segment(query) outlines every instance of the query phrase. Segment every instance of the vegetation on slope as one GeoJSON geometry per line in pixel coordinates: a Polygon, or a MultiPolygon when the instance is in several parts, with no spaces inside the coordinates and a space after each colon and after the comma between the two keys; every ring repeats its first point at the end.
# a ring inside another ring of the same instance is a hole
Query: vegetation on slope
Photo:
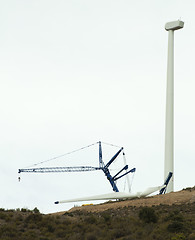
{"type": "Polygon", "coordinates": [[[88,212],[85,210],[78,210],[71,212],[66,212],[62,215],[47,215],[41,214],[37,208],[31,211],[27,209],[22,209],[10,210],[0,209],[0,240],[6,240],[10,239],[19,240],[78,240],[112,240],[116,239],[121,240],[135,240],[139,239],[148,240],[195,240],[195,203],[187,203],[180,205],[161,205],[149,207],[142,207],[128,206],[115,209],[109,209],[105,211],[97,212],[88,212]]]}
{"type": "Polygon", "coordinates": [[[25,209],[17,210],[8,210],[0,209],[0,239],[5,240],[11,239],[20,240],[55,240],[53,239],[62,240],[60,239],[75,240],[81,239],[92,240],[122,239],[124,240],[147,239],[147,240],[154,239],[162,240],[167,239],[176,240],[195,239],[195,204],[193,204],[166,206],[168,205],[163,205],[151,207],[138,208],[134,207],[128,207],[96,213],[91,213],[84,211],[77,211],[70,213],[68,212],[63,215],[41,215],[37,209],[30,211],[25,209]]]}

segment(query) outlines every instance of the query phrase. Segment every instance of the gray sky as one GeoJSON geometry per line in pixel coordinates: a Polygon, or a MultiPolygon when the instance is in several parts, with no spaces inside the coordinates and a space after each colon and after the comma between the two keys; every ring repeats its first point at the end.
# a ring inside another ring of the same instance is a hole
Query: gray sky
{"type": "MultiPolygon", "coordinates": [[[[0,2],[0,107],[1,114],[0,121],[1,138],[0,165],[1,196],[0,207],[8,208],[37,207],[44,213],[69,209],[73,204],[56,206],[52,202],[63,199],[111,192],[111,187],[102,173],[68,173],[39,175],[33,174],[22,174],[20,184],[17,180],[17,170],[101,140],[124,147],[129,167],[136,167],[137,171],[133,182],[132,191],[136,192],[145,188],[162,184],[164,171],[164,149],[166,74],[168,33],[164,30],[165,23],[181,18],[185,23],[184,29],[175,32],[175,190],[194,186],[195,133],[194,84],[195,29],[194,0],[183,1],[179,0],[167,0],[159,1],[153,0],[123,1],[109,0],[80,0],[64,1],[45,0],[21,1],[7,0],[0,2]]],[[[74,156],[68,161],[65,159],[54,161],[49,165],[83,165],[87,162],[92,165],[98,165],[98,148],[94,148],[94,152],[90,150],[74,156]]],[[[107,161],[117,149],[105,149],[104,154],[108,155],[107,161]]]]}

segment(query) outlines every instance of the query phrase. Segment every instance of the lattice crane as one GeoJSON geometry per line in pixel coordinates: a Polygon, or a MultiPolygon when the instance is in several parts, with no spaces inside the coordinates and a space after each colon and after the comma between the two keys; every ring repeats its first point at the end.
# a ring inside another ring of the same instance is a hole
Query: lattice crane
{"type": "MultiPolygon", "coordinates": [[[[110,160],[109,160],[107,164],[104,164],[102,157],[102,148],[100,140],[98,143],[99,145],[99,167],[86,166],[66,167],[48,167],[34,168],[18,169],[18,173],[48,173],[67,172],[78,172],[91,171],[102,170],[110,183],[114,192],[119,192],[118,188],[116,184],[116,181],[121,178],[130,173],[134,173],[136,170],[136,168],[132,168],[131,170],[128,170],[128,166],[126,163],[125,165],[120,171],[113,176],[111,174],[109,169],[110,165],[114,162],[121,152],[123,153],[124,158],[125,160],[125,154],[122,147],[110,160]]],[[[129,188],[129,192],[130,190],[130,183],[128,181],[129,188]]]]}

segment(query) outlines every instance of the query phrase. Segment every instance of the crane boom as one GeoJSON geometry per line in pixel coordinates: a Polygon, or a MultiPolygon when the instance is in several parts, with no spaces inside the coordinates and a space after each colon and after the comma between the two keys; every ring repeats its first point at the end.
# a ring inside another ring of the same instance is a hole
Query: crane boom
{"type": "MultiPolygon", "coordinates": [[[[65,167],[41,167],[39,168],[35,167],[22,169],[18,169],[18,173],[50,173],[69,172],[82,172],[91,171],[102,170],[110,183],[114,192],[119,192],[118,188],[116,184],[116,181],[129,173],[133,173],[136,169],[134,168],[128,171],[128,165],[125,165],[114,177],[111,175],[109,167],[116,159],[123,150],[123,148],[119,148],[121,149],[110,159],[106,165],[104,163],[102,157],[102,151],[101,142],[99,141],[99,151],[99,167],[85,166],[65,167]],[[123,174],[122,173],[123,171],[127,171],[123,174]]],[[[62,155],[39,163],[39,164],[47,162],[55,159],[83,149],[87,147],[82,148],[62,155]]],[[[86,146],[88,147],[94,145],[93,143],[92,145],[86,146]]],[[[20,182],[20,177],[18,177],[18,178],[20,182]]],[[[32,166],[39,165],[37,164],[36,164],[32,166]]],[[[124,156],[124,151],[123,154],[124,156]]]]}
{"type": "Polygon", "coordinates": [[[103,168],[88,166],[78,166],[76,167],[51,167],[37,168],[21,169],[18,170],[18,173],[26,172],[31,173],[44,173],[61,172],[78,172],[91,171],[100,170],[103,168]]]}

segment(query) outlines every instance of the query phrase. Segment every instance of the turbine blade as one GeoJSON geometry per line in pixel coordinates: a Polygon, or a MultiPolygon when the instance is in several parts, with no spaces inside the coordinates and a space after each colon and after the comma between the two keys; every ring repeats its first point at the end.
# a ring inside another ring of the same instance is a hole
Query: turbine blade
{"type": "Polygon", "coordinates": [[[136,197],[135,194],[133,194],[122,192],[114,192],[112,193],[104,194],[92,196],[80,198],[77,198],[65,200],[55,202],[56,204],[60,203],[77,202],[84,201],[101,200],[119,199],[129,198],[133,198],[136,197]]]}
{"type": "Polygon", "coordinates": [[[147,188],[145,191],[141,192],[134,193],[118,192],[114,192],[106,194],[97,195],[93,196],[85,197],[71,199],[59,201],[56,201],[55,204],[63,203],[76,202],[86,201],[101,200],[121,199],[130,199],[144,197],[159,190],[166,185],[163,185],[161,186],[147,188]]]}
{"type": "Polygon", "coordinates": [[[140,193],[140,197],[148,196],[149,195],[157,191],[158,191],[166,185],[161,185],[163,186],[152,187],[148,188],[144,191],[140,193]]]}

